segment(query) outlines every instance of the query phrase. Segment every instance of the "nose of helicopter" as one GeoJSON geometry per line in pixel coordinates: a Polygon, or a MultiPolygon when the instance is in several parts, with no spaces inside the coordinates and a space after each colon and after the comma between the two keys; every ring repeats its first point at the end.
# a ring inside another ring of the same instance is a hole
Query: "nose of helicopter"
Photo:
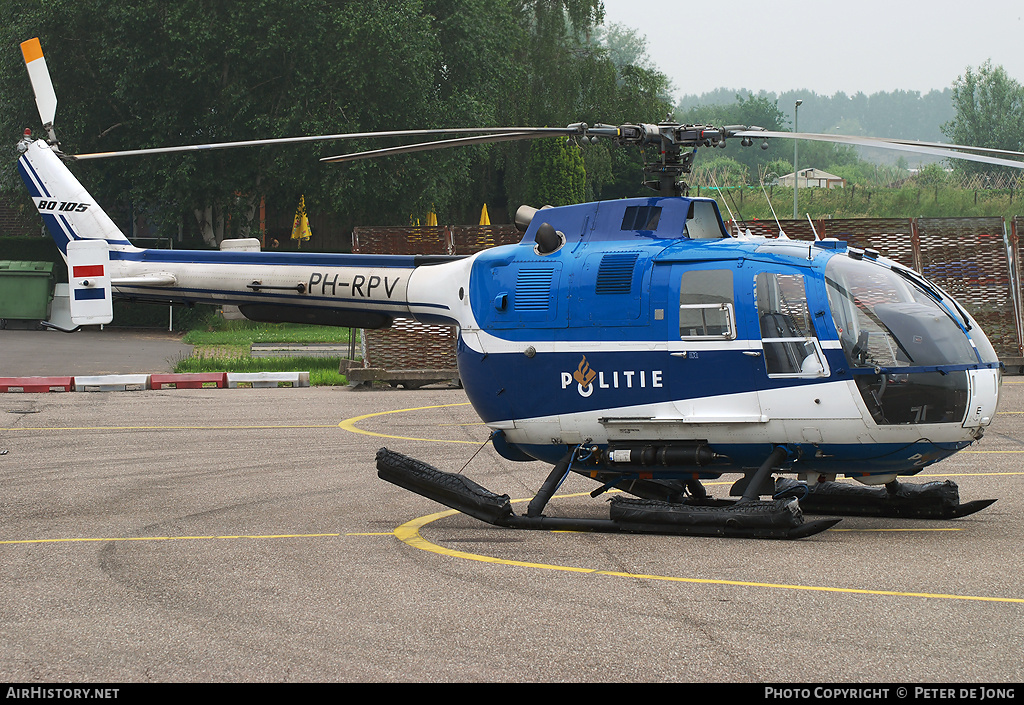
{"type": "Polygon", "coordinates": [[[998,404],[1001,385],[1001,371],[997,369],[980,369],[970,371],[969,375],[970,385],[970,401],[966,418],[963,424],[965,428],[980,428],[989,425],[994,418],[998,404]]]}

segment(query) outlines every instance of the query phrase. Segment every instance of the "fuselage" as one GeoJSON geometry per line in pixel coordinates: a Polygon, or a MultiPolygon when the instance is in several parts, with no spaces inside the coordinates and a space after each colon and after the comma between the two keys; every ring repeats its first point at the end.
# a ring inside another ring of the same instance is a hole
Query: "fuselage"
{"type": "Polygon", "coordinates": [[[977,440],[994,416],[1001,382],[998,358],[980,328],[953,300],[902,266],[831,240],[816,243],[728,237],[713,200],[650,197],[540,210],[519,245],[489,250],[464,263],[416,270],[410,290],[462,292],[444,302],[460,326],[459,365],[464,385],[479,415],[506,441],[531,456],[554,462],[568,445],[705,442],[721,459],[700,471],[701,476],[758,465],[776,444],[791,448],[791,467],[805,473],[852,475],[868,482],[882,482],[894,474],[913,473],[977,440]],[[542,222],[550,223],[565,239],[558,250],[542,255],[532,237],[542,222]]]}
{"type": "MultiPolygon", "coordinates": [[[[583,204],[537,211],[520,244],[494,248],[466,258],[259,252],[240,242],[230,251],[151,250],[134,247],[45,143],[25,140],[18,168],[59,248],[81,239],[105,241],[110,282],[116,295],[140,300],[234,304],[257,320],[297,320],[367,328],[383,326],[399,315],[459,326],[458,366],[466,392],[483,421],[495,431],[495,448],[509,457],[555,461],[573,446],[701,444],[717,458],[691,473],[704,478],[757,466],[780,444],[790,450],[786,468],[811,475],[849,475],[868,482],[883,482],[897,474],[911,474],[977,440],[995,415],[1001,378],[996,354],[976,322],[948,296],[903,266],[833,240],[811,242],[728,236],[714,200],[658,197],[583,204]],[[542,225],[558,234],[554,245],[534,241],[542,225]]],[[[85,280],[70,272],[73,288],[85,280]]]]}

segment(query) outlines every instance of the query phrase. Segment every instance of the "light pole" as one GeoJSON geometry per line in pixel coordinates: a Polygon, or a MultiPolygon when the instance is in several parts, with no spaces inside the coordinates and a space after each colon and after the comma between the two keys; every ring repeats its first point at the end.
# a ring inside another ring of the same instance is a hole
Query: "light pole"
{"type": "MultiPolygon", "coordinates": [[[[794,139],[794,158],[793,162],[794,172],[794,195],[793,218],[795,220],[799,219],[798,208],[798,140],[794,139]]],[[[798,109],[802,103],[802,100],[796,100],[794,110],[794,133],[798,133],[798,109]]]]}

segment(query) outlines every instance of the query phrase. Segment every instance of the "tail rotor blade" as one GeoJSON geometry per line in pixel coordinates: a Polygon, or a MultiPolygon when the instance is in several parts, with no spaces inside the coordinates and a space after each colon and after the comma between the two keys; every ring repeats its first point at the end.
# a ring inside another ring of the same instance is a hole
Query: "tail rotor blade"
{"type": "Polygon", "coordinates": [[[55,141],[52,128],[57,104],[57,99],[38,37],[34,38],[21,43],[21,47],[43,126],[49,131],[52,140],[55,141]]]}

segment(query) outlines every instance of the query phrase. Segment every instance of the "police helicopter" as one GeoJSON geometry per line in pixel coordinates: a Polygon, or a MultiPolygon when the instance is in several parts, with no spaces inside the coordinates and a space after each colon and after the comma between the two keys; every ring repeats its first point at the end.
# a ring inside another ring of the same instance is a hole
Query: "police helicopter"
{"type": "Polygon", "coordinates": [[[900,481],[978,441],[997,413],[1002,371],[995,351],[976,321],[947,293],[896,261],[828,237],[810,243],[729,233],[713,199],[687,197],[684,182],[697,150],[738,138],[746,147],[768,138],[820,139],[916,151],[1024,168],[1018,153],[879,139],[768,132],[758,128],[675,124],[571,125],[564,128],[475,128],[371,133],[380,137],[457,135],[447,139],[327,158],[336,162],[469,144],[564,135],[581,143],[605,139],[624,146],[655,146],[660,156],[645,166],[651,197],[519,210],[515,220],[524,233],[521,242],[461,257],[260,252],[255,240],[221,251],[153,250],[132,246],[64,163],[96,158],[359,137],[368,133],[200,145],[70,156],[60,152],[53,128],[56,100],[37,38],[22,46],[47,139],[22,138],[18,169],[47,227],[68,263],[74,324],[109,323],[112,296],[155,302],[235,304],[250,319],[372,328],[387,327],[397,316],[457,326],[459,374],[473,407],[490,430],[494,451],[511,461],[543,461],[553,466],[524,515],[513,513],[508,496],[494,494],[468,479],[383,448],[377,455],[379,477],[487,522],[502,527],[798,539],[825,530],[839,519],[805,520],[803,513],[952,519],[976,512],[995,500],[960,503],[955,482],[907,484],[900,481]],[[595,480],[594,498],[615,488],[608,519],[546,516],[546,504],[570,471],[595,480]],[[701,482],[738,474],[727,499],[711,498],[701,482]]]}

